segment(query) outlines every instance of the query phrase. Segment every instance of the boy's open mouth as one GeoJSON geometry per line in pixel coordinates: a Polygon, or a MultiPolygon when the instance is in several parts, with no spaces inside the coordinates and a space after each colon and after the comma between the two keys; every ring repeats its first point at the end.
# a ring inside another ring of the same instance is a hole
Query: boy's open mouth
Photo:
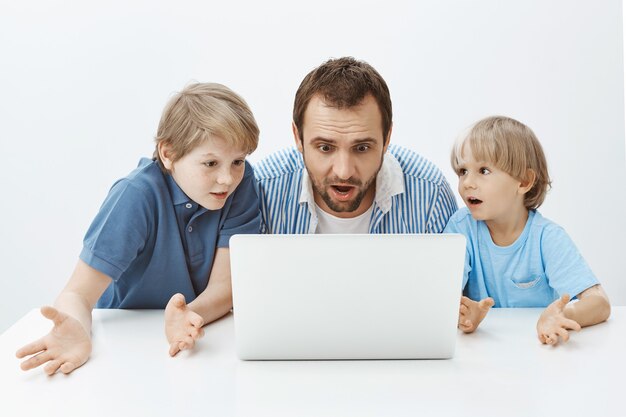
{"type": "Polygon", "coordinates": [[[219,192],[221,193],[212,192],[211,194],[215,197],[219,199],[225,199],[228,193],[226,192],[219,192]]]}
{"type": "Polygon", "coordinates": [[[473,197],[469,197],[468,199],[468,203],[471,205],[477,205],[481,203],[483,201],[473,197]]]}

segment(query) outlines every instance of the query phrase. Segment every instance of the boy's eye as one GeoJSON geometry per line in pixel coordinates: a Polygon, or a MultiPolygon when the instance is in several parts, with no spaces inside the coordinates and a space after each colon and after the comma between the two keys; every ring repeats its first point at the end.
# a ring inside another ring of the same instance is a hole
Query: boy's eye
{"type": "Polygon", "coordinates": [[[209,167],[213,167],[217,165],[217,161],[207,161],[203,163],[205,166],[209,167]]]}
{"type": "Polygon", "coordinates": [[[236,166],[240,166],[244,165],[245,160],[241,159],[239,160],[237,160],[233,161],[233,165],[236,166]]]}
{"type": "Polygon", "coordinates": [[[491,170],[489,168],[485,167],[481,167],[479,171],[481,174],[486,175],[490,174],[491,172],[491,170]]]}
{"type": "Polygon", "coordinates": [[[457,175],[459,176],[463,176],[467,174],[467,169],[463,168],[459,168],[457,171],[457,175]]]}

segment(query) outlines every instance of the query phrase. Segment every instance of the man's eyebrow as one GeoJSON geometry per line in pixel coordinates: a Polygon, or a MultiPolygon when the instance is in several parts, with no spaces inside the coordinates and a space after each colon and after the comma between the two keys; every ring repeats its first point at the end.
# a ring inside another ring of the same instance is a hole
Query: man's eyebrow
{"type": "Polygon", "coordinates": [[[334,143],[338,142],[336,140],[319,136],[318,136],[311,139],[311,142],[321,142],[334,143]]]}
{"type": "MultiPolygon", "coordinates": [[[[352,140],[348,143],[352,144],[371,143],[375,143],[378,141],[374,138],[370,137],[366,137],[364,138],[360,138],[352,140]]],[[[334,139],[327,138],[319,136],[312,139],[311,138],[311,142],[324,142],[333,144],[338,142],[334,139]]]]}

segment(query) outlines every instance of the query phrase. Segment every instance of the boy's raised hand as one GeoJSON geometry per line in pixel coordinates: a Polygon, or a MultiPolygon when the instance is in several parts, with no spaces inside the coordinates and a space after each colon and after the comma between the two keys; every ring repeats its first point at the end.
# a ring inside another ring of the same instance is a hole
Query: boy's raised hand
{"type": "Polygon", "coordinates": [[[53,321],[55,327],[45,336],[19,349],[15,354],[19,358],[34,355],[21,363],[21,369],[26,370],[33,369],[47,362],[44,371],[50,376],[59,370],[66,375],[81,366],[87,361],[92,350],[91,337],[78,320],[53,307],[45,306],[40,309],[43,316],[53,321]]]}
{"type": "Polygon", "coordinates": [[[201,338],[204,334],[202,327],[204,323],[201,316],[188,308],[184,296],[179,293],[172,296],[165,308],[165,331],[167,340],[170,345],[169,354],[174,357],[179,351],[193,348],[197,339],[201,338]]]}
{"type": "Polygon", "coordinates": [[[566,318],[564,312],[565,307],[568,303],[570,298],[568,294],[564,294],[558,299],[549,305],[542,313],[537,323],[537,332],[539,340],[544,344],[555,345],[559,342],[559,336],[563,342],[569,341],[569,334],[568,330],[572,330],[579,331],[581,328],[580,324],[573,320],[566,318]]]}
{"type": "Polygon", "coordinates": [[[476,330],[491,308],[494,304],[494,301],[490,296],[477,302],[465,296],[462,295],[460,305],[458,326],[464,333],[470,333],[476,330]]]}

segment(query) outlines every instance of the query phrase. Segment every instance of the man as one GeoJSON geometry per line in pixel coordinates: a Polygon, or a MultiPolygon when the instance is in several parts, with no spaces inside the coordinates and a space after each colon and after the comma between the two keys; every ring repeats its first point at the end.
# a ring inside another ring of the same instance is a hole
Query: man
{"type": "Polygon", "coordinates": [[[263,232],[276,234],[329,233],[442,233],[448,219],[458,208],[449,185],[440,170],[427,160],[412,152],[390,144],[392,125],[392,107],[388,87],[376,70],[368,64],[350,57],[328,60],[306,76],[297,91],[294,106],[292,127],[297,150],[293,148],[277,152],[255,165],[255,173],[260,189],[263,232]]]}

